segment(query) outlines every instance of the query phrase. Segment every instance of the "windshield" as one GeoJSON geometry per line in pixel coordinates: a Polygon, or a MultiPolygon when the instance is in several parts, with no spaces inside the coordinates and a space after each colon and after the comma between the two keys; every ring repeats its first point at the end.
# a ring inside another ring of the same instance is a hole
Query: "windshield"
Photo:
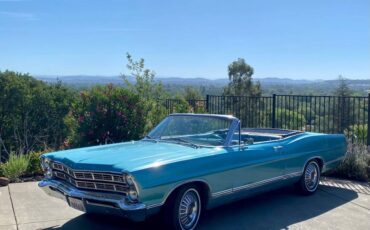
{"type": "Polygon", "coordinates": [[[219,146],[224,145],[232,120],[221,117],[211,116],[183,115],[178,115],[174,116],[170,116],[166,118],[155,128],[148,134],[147,139],[154,139],[158,141],[168,141],[196,145],[219,146]]]}

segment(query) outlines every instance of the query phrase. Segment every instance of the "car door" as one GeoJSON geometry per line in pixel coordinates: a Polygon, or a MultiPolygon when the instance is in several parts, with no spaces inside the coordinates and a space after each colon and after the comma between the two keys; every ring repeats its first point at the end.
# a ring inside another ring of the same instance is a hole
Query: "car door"
{"type": "Polygon", "coordinates": [[[272,142],[257,143],[245,146],[246,147],[235,147],[234,158],[236,162],[235,164],[236,166],[233,172],[233,189],[236,191],[245,189],[252,188],[267,184],[277,181],[283,177],[284,170],[285,164],[281,153],[282,147],[280,141],[270,141],[272,142]]]}

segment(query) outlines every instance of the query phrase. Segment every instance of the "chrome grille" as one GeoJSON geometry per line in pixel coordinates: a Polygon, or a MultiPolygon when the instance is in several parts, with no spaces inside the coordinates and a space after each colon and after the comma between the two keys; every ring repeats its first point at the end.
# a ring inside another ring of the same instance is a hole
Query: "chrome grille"
{"type": "Polygon", "coordinates": [[[129,187],[126,183],[125,179],[123,175],[101,172],[76,171],[62,164],[57,162],[53,162],[52,165],[53,170],[53,174],[55,177],[68,182],[78,188],[85,189],[105,191],[109,191],[123,193],[127,193],[128,187],[129,187]]]}

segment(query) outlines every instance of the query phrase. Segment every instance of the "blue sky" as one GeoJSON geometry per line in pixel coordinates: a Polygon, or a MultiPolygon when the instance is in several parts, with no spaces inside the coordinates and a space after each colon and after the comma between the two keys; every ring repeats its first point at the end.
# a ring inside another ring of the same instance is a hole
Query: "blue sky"
{"type": "Polygon", "coordinates": [[[76,74],[93,75],[116,75],[125,72],[125,53],[130,52],[134,58],[144,57],[148,66],[161,76],[221,78],[227,77],[227,65],[239,57],[245,58],[248,63],[255,68],[255,77],[286,77],[298,79],[334,79],[340,74],[348,78],[357,78],[370,79],[370,0],[313,0],[307,1],[265,0],[220,1],[212,0],[145,0],[106,0],[102,1],[80,0],[0,0],[0,70],[7,69],[39,75],[72,75],[76,74]]]}

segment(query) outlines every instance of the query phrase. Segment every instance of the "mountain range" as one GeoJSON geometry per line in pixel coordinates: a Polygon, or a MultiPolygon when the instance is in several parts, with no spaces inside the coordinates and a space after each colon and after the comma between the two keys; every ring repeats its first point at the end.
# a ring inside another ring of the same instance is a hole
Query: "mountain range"
{"type": "MultiPolygon", "coordinates": [[[[332,91],[339,84],[339,80],[301,80],[285,78],[269,77],[264,78],[257,78],[252,81],[260,81],[263,91],[270,93],[298,93],[302,90],[306,92],[307,90],[316,91],[316,90],[323,93],[332,91]]],[[[107,84],[111,83],[121,85],[125,84],[124,83],[123,79],[118,76],[100,76],[84,75],[62,76],[54,76],[40,75],[35,78],[50,83],[61,81],[65,84],[80,88],[84,88],[99,84],[107,84]]],[[[185,87],[183,86],[205,87],[222,88],[227,85],[229,81],[227,78],[223,79],[210,79],[198,77],[162,77],[158,76],[155,81],[161,81],[165,87],[185,87]]],[[[346,82],[350,88],[363,94],[366,94],[366,91],[370,89],[370,80],[357,80],[347,79],[346,82]]],[[[134,77],[128,80],[134,83],[134,77]]]]}

